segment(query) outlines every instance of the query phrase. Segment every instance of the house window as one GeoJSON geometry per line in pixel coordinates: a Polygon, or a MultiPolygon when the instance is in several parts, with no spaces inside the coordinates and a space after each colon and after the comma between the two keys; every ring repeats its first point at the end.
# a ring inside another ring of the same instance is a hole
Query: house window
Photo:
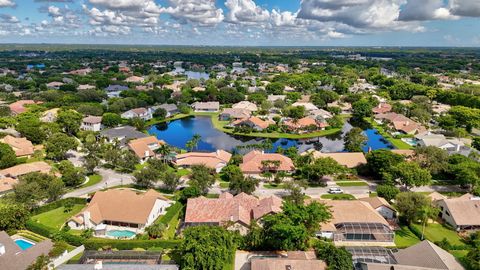
{"type": "Polygon", "coordinates": [[[450,216],[450,213],[447,211],[445,212],[447,216],[450,216]]]}

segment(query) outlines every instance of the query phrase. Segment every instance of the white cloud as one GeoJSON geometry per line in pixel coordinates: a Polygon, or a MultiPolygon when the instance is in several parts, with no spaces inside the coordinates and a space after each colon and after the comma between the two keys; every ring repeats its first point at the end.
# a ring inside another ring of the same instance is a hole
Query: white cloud
{"type": "Polygon", "coordinates": [[[0,0],[0,8],[3,7],[12,7],[16,5],[15,2],[14,2],[11,0],[0,0]]]}
{"type": "Polygon", "coordinates": [[[0,22],[3,23],[11,24],[18,23],[20,22],[17,17],[7,14],[0,14],[0,22]]]}
{"type": "Polygon", "coordinates": [[[406,4],[401,11],[399,16],[399,20],[408,21],[416,21],[435,20],[439,20],[454,19],[458,17],[452,15],[449,9],[444,6],[444,0],[425,0],[421,1],[413,0],[409,0],[406,4]]]}
{"type": "Polygon", "coordinates": [[[200,25],[205,26],[209,26],[216,25],[224,20],[223,10],[221,8],[217,8],[215,4],[215,0],[169,0],[170,5],[168,8],[164,8],[163,12],[170,14],[173,18],[184,24],[189,22],[200,25]]]}
{"type": "Polygon", "coordinates": [[[451,13],[455,15],[461,16],[472,17],[480,17],[480,1],[478,0],[450,0],[449,4],[451,13]]]}
{"type": "Polygon", "coordinates": [[[131,10],[140,10],[151,13],[160,13],[161,7],[152,0],[88,0],[91,4],[100,6],[104,7],[108,9],[131,10]]]}
{"type": "Polygon", "coordinates": [[[226,17],[226,21],[233,23],[253,23],[264,22],[270,19],[270,13],[269,11],[258,6],[256,4],[253,0],[226,0],[225,5],[229,10],[226,17]]]}

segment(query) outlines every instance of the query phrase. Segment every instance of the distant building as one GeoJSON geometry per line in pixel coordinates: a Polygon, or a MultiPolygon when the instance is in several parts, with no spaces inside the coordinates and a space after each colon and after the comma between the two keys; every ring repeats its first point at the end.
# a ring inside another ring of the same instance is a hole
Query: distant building
{"type": "Polygon", "coordinates": [[[14,137],[10,135],[8,135],[1,139],[0,138],[0,142],[4,143],[8,145],[12,148],[15,153],[16,157],[30,157],[34,152],[34,147],[32,143],[32,142],[25,138],[20,138],[14,137]]]}
{"type": "Polygon", "coordinates": [[[81,128],[82,130],[98,132],[99,131],[102,129],[102,117],[100,116],[88,116],[84,118],[83,118],[80,129],[81,128]]]}
{"type": "Polygon", "coordinates": [[[121,117],[126,119],[139,118],[146,121],[152,119],[152,113],[148,109],[141,107],[142,108],[138,108],[132,109],[121,114],[121,117]]]}
{"type": "Polygon", "coordinates": [[[244,126],[242,127],[247,127],[252,128],[252,129],[257,131],[261,131],[269,127],[270,125],[274,124],[274,122],[269,120],[263,120],[255,116],[250,117],[236,120],[229,124],[230,126],[239,127],[244,126]]]}
{"type": "Polygon", "coordinates": [[[219,118],[220,120],[225,121],[232,120],[245,119],[250,117],[251,115],[251,111],[244,109],[226,108],[220,113],[219,118]]]}
{"type": "Polygon", "coordinates": [[[179,113],[179,109],[178,109],[177,105],[173,104],[161,104],[163,105],[154,106],[150,108],[149,108],[152,115],[153,117],[153,114],[156,110],[160,108],[164,109],[167,113],[166,117],[169,117],[178,113],[179,113]]]}
{"type": "Polygon", "coordinates": [[[144,133],[137,131],[134,127],[130,126],[123,126],[119,127],[102,130],[100,133],[101,136],[105,138],[111,143],[115,141],[115,140],[119,141],[120,145],[124,146],[129,141],[133,139],[143,138],[148,137],[148,135],[144,133]]]}
{"type": "Polygon", "coordinates": [[[192,108],[196,111],[194,112],[218,112],[220,108],[220,106],[219,102],[196,102],[192,104],[192,108]]]}

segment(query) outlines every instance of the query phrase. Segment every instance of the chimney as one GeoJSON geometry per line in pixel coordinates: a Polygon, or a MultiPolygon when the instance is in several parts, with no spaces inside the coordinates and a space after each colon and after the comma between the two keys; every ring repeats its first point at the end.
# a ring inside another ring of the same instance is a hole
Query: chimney
{"type": "Polygon", "coordinates": [[[6,252],[5,245],[1,243],[0,244],[0,256],[5,254],[6,252]]]}
{"type": "Polygon", "coordinates": [[[456,151],[459,152],[461,147],[461,146],[458,142],[456,145],[456,151]]]}
{"type": "Polygon", "coordinates": [[[145,153],[145,157],[149,157],[150,155],[149,154],[149,150],[146,150],[145,153]]]}
{"type": "Polygon", "coordinates": [[[85,211],[83,214],[84,223],[85,229],[91,228],[90,227],[91,225],[90,220],[91,216],[89,211],[85,211]]]}

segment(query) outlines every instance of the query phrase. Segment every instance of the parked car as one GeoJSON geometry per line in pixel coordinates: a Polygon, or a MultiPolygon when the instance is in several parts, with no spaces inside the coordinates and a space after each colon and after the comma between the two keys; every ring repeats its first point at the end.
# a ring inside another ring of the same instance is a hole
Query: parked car
{"type": "Polygon", "coordinates": [[[331,187],[333,188],[329,188],[328,193],[333,194],[342,194],[345,192],[341,189],[336,187],[331,187]]]}

